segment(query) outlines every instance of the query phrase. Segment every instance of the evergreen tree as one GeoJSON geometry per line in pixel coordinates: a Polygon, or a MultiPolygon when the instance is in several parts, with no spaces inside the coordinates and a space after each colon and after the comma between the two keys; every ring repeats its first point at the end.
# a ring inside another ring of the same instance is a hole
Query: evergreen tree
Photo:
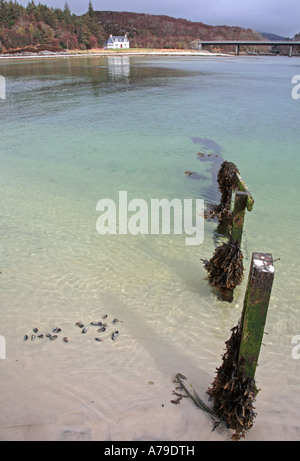
{"type": "Polygon", "coordinates": [[[13,27],[13,26],[16,22],[20,16],[25,10],[24,7],[23,7],[16,2],[14,2],[11,0],[9,2],[2,0],[0,2],[0,24],[9,28],[13,27]]]}
{"type": "Polygon", "coordinates": [[[28,2],[26,9],[27,13],[30,14],[34,14],[36,10],[37,7],[36,6],[34,0],[30,1],[32,2],[28,2]]]}
{"type": "Polygon", "coordinates": [[[72,21],[71,12],[68,4],[66,0],[64,7],[63,16],[64,14],[64,19],[66,23],[66,24],[70,24],[72,21]]]}
{"type": "Polygon", "coordinates": [[[3,25],[4,25],[5,20],[5,16],[6,2],[4,0],[0,0],[0,26],[3,25]]]}
{"type": "Polygon", "coordinates": [[[96,15],[94,10],[93,7],[91,0],[90,0],[88,6],[88,12],[89,16],[93,19],[96,19],[96,15]]]}
{"type": "Polygon", "coordinates": [[[54,14],[52,10],[45,5],[38,4],[37,11],[39,16],[43,22],[44,22],[52,28],[55,28],[56,26],[56,19],[54,14]]]}
{"type": "Polygon", "coordinates": [[[65,21],[65,16],[64,12],[60,9],[59,8],[55,8],[53,11],[54,14],[56,18],[59,22],[65,21]]]}
{"type": "Polygon", "coordinates": [[[81,19],[81,30],[82,42],[87,48],[91,48],[91,43],[95,44],[95,37],[99,43],[97,44],[102,44],[105,37],[104,30],[102,26],[98,24],[97,16],[93,8],[92,2],[89,0],[88,11],[81,19]]]}

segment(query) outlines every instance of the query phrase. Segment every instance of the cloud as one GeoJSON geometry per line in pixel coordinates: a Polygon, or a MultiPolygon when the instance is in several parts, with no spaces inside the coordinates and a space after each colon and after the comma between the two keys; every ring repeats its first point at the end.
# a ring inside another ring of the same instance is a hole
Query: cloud
{"type": "Polygon", "coordinates": [[[239,26],[253,28],[260,31],[267,31],[285,35],[293,35],[300,30],[300,26],[298,18],[300,17],[300,4],[298,0],[288,0],[282,2],[271,0],[245,0],[242,2],[234,0],[215,0],[205,9],[205,17],[210,24],[214,24],[239,25],[239,26]]]}

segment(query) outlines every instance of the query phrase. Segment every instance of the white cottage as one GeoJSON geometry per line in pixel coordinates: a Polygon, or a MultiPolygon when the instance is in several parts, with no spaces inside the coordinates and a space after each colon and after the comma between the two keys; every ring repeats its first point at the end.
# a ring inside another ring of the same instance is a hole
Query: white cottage
{"type": "Polygon", "coordinates": [[[129,48],[129,41],[127,35],[123,36],[116,36],[110,35],[110,36],[107,41],[104,42],[104,44],[103,48],[106,49],[114,49],[129,48]]]}

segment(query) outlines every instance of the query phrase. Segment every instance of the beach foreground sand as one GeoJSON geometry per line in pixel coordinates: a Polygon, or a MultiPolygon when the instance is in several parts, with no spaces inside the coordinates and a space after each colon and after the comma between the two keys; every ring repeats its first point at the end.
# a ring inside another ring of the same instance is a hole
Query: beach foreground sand
{"type": "MultiPolygon", "coordinates": [[[[68,364],[68,360],[57,359],[51,364],[44,354],[32,361],[17,361],[9,366],[4,363],[2,378],[6,384],[6,402],[2,402],[2,413],[6,415],[0,426],[0,440],[6,441],[146,441],[230,441],[233,434],[223,423],[213,432],[213,419],[194,405],[190,398],[183,399],[177,406],[170,402],[174,397],[172,393],[176,386],[172,381],[173,371],[189,371],[189,381],[206,401],[205,392],[210,377],[205,372],[201,377],[189,364],[179,365],[180,356],[174,355],[159,362],[169,373],[163,373],[152,358],[143,351],[135,353],[135,359],[140,359],[140,366],[134,365],[130,372],[126,361],[116,359],[110,363],[105,361],[101,367],[101,353],[93,369],[90,362],[85,362],[82,353],[78,354],[77,374],[68,364]]],[[[258,415],[253,428],[245,435],[247,441],[277,440],[299,440],[300,432],[298,421],[283,417],[280,413],[280,408],[273,408],[269,405],[267,393],[263,391],[256,400],[258,415]]]]}

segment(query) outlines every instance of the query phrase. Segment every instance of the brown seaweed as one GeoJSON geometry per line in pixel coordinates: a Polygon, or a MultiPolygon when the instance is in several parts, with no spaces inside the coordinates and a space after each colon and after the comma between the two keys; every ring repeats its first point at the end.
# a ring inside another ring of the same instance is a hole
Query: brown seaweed
{"type": "Polygon", "coordinates": [[[253,405],[256,396],[259,390],[257,390],[255,380],[244,377],[244,367],[238,363],[241,338],[241,333],[240,324],[239,324],[231,330],[232,334],[230,338],[226,343],[226,351],[223,357],[223,363],[217,370],[217,375],[207,393],[213,402],[213,411],[220,419],[226,422],[227,427],[234,430],[233,439],[238,441],[241,437],[245,437],[245,432],[252,427],[256,416],[255,409],[253,405]]]}
{"type": "Polygon", "coordinates": [[[207,278],[209,285],[218,289],[228,289],[232,290],[242,282],[244,269],[243,264],[243,255],[238,241],[230,240],[229,241],[216,248],[211,260],[201,260],[204,262],[204,266],[208,274],[207,278]]]}
{"type": "Polygon", "coordinates": [[[189,170],[184,172],[186,176],[192,179],[203,180],[207,179],[206,178],[205,175],[198,174],[197,172],[193,172],[189,170]]]}
{"type": "Polygon", "coordinates": [[[212,205],[206,212],[205,217],[219,221],[218,229],[221,234],[222,229],[228,236],[230,240],[215,249],[215,252],[210,260],[203,260],[204,266],[208,273],[207,279],[210,285],[218,289],[220,294],[221,299],[232,303],[233,298],[233,290],[242,282],[244,269],[243,264],[243,255],[240,246],[240,242],[233,240],[231,236],[232,218],[231,203],[232,195],[232,191],[237,188],[238,180],[237,174],[239,172],[236,166],[231,162],[224,161],[221,166],[218,175],[219,190],[221,191],[221,200],[219,205],[212,205]]]}
{"type": "Polygon", "coordinates": [[[219,189],[221,193],[221,199],[219,205],[209,205],[206,211],[205,215],[206,219],[212,219],[217,218],[218,222],[229,226],[232,218],[231,205],[232,193],[237,187],[238,181],[237,174],[239,172],[235,164],[231,163],[233,162],[224,161],[219,169],[218,176],[217,180],[219,185],[219,189]]]}

